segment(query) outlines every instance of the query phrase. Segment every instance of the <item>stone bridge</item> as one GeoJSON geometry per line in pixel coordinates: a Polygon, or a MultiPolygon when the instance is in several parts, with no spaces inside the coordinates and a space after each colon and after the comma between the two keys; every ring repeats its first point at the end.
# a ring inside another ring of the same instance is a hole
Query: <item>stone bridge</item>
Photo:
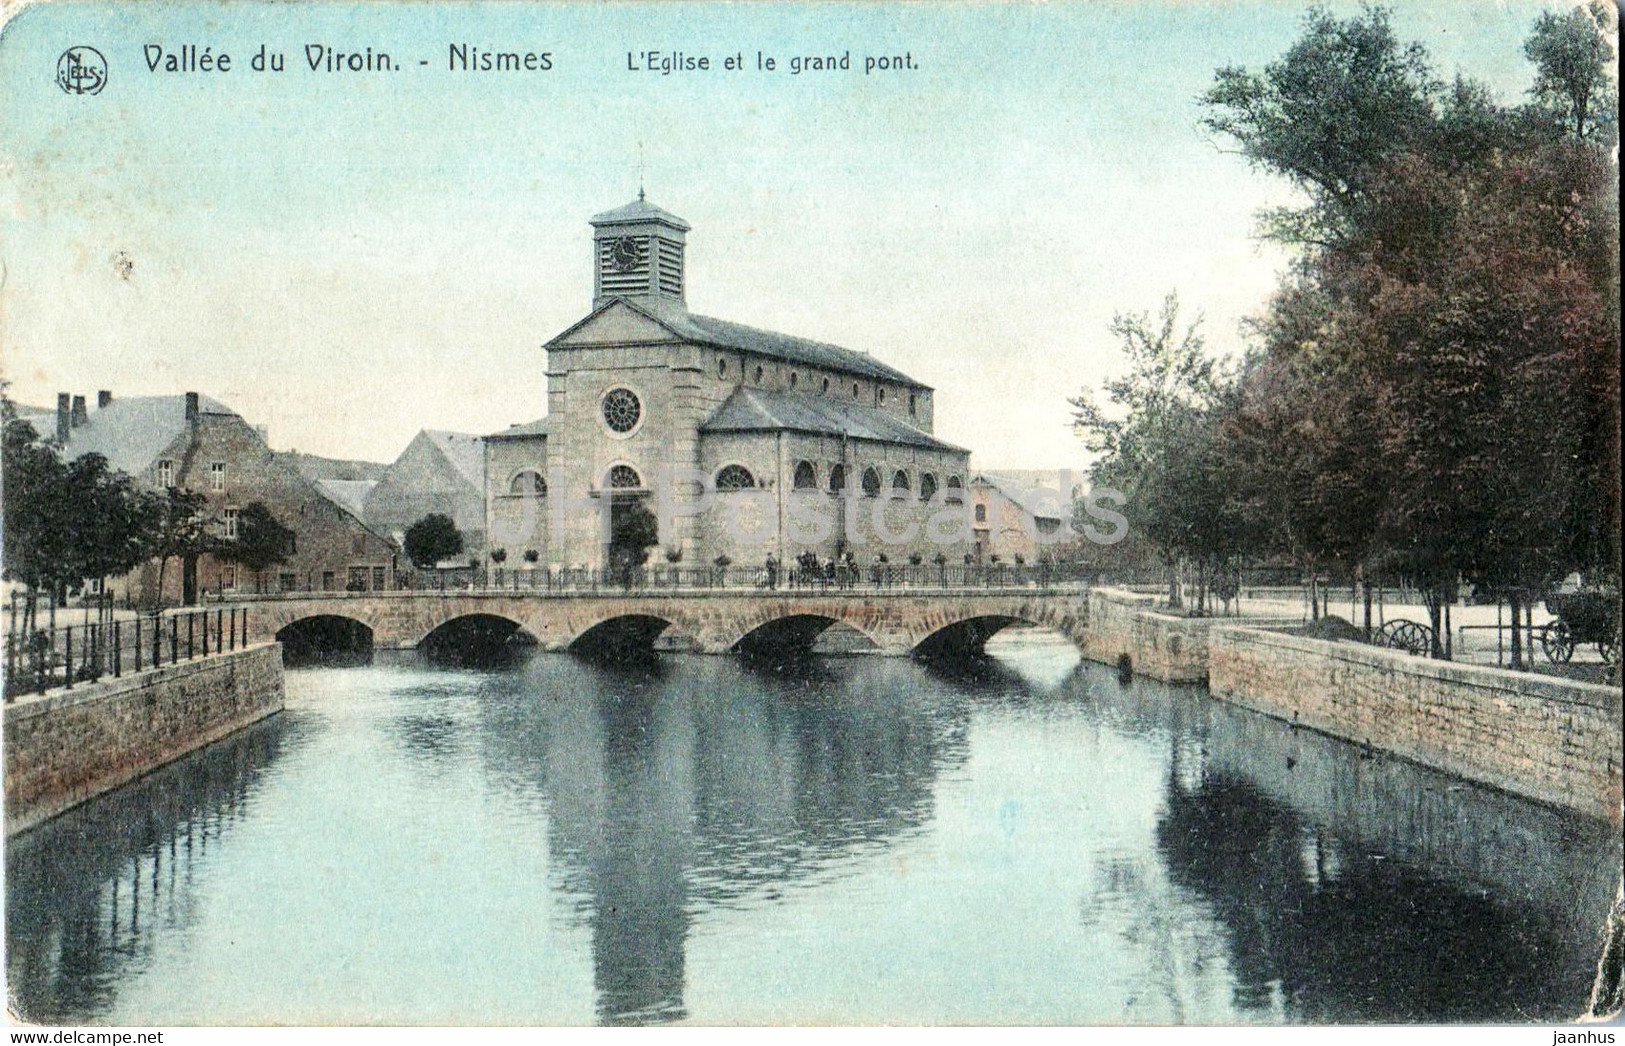
{"type": "Polygon", "coordinates": [[[259,639],[288,638],[292,630],[318,619],[353,622],[366,630],[375,649],[410,649],[468,627],[496,628],[504,637],[517,631],[548,650],[651,648],[661,634],[673,637],[674,645],[708,653],[809,648],[819,635],[836,623],[847,625],[872,641],[881,653],[897,656],[977,652],[988,637],[1010,624],[1023,623],[1047,627],[1083,646],[1089,614],[1089,591],[1074,584],[1066,588],[926,591],[903,589],[833,592],[739,590],[609,593],[410,592],[353,594],[329,593],[241,600],[250,607],[250,635],[259,639]]]}

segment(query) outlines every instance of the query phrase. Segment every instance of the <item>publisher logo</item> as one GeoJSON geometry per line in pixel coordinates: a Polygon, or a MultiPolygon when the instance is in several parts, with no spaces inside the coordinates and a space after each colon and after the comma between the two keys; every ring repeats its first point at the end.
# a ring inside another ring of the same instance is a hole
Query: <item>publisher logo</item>
{"type": "Polygon", "coordinates": [[[63,91],[71,95],[96,95],[104,88],[107,78],[107,65],[104,56],[95,48],[81,45],[68,48],[58,59],[56,74],[56,82],[63,91]]]}

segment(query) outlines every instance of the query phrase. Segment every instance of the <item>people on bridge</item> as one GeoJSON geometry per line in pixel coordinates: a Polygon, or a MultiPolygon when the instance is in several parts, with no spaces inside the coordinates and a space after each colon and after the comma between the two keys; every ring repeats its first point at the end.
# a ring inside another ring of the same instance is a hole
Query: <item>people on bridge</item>
{"type": "Polygon", "coordinates": [[[776,589],[779,562],[771,552],[766,557],[764,564],[765,584],[768,589],[776,589]]]}

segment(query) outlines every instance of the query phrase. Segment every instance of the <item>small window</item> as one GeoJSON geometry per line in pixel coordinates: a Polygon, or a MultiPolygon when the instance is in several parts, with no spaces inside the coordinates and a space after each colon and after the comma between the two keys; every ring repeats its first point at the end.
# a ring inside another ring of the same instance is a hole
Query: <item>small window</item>
{"type": "Polygon", "coordinates": [[[796,372],[792,371],[790,375],[789,382],[790,388],[793,389],[797,388],[799,378],[796,372]]]}
{"type": "Polygon", "coordinates": [[[871,467],[865,469],[862,475],[862,489],[865,496],[874,497],[879,495],[881,488],[881,480],[879,472],[875,468],[871,467]]]}
{"type": "Polygon", "coordinates": [[[158,483],[161,488],[172,488],[175,484],[174,462],[170,460],[160,460],[157,465],[157,471],[158,483]]]}
{"type": "Polygon", "coordinates": [[[235,508],[226,508],[223,513],[223,528],[222,537],[227,540],[236,540],[238,536],[239,509],[235,508]]]}
{"type": "Polygon", "coordinates": [[[974,518],[976,523],[987,523],[987,508],[985,504],[976,504],[974,507],[974,518]]]}
{"type": "Polygon", "coordinates": [[[334,570],[322,571],[322,587],[323,591],[333,591],[336,587],[336,579],[334,570]]]}
{"type": "Polygon", "coordinates": [[[224,492],[226,488],[226,465],[222,462],[216,462],[210,464],[210,489],[215,492],[224,492]]]}
{"type": "Polygon", "coordinates": [[[822,380],[822,393],[827,395],[830,388],[830,381],[827,377],[822,380]]]}
{"type": "Polygon", "coordinates": [[[296,590],[297,586],[297,574],[292,572],[281,572],[279,575],[279,587],[281,592],[292,592],[296,590]]]}
{"type": "Polygon", "coordinates": [[[910,416],[917,416],[917,395],[910,393],[908,401],[908,412],[910,416]]]}
{"type": "Polygon", "coordinates": [[[877,406],[883,405],[885,400],[885,389],[881,386],[877,386],[875,390],[875,402],[877,406]]]}
{"type": "Polygon", "coordinates": [[[726,466],[716,474],[716,490],[721,491],[732,491],[755,488],[756,484],[755,479],[748,469],[740,465],[735,464],[726,466]]]}
{"type": "Polygon", "coordinates": [[[372,580],[373,590],[378,591],[383,591],[386,586],[386,568],[382,566],[374,566],[372,569],[372,580]]]}
{"type": "Polygon", "coordinates": [[[860,384],[855,382],[852,387],[852,396],[854,400],[860,398],[860,384]]]}
{"type": "Polygon", "coordinates": [[[613,489],[637,489],[642,487],[641,477],[632,467],[625,465],[615,465],[608,472],[608,486],[613,489]]]}
{"type": "Polygon", "coordinates": [[[931,501],[937,494],[937,480],[933,473],[923,473],[920,480],[919,489],[919,496],[921,501],[931,501]]]}
{"type": "Polygon", "coordinates": [[[945,502],[952,504],[962,503],[963,497],[963,485],[959,476],[950,476],[946,482],[946,489],[945,502]]]}
{"type": "Polygon", "coordinates": [[[547,494],[547,486],[545,480],[537,470],[524,470],[515,475],[510,484],[510,494],[528,497],[541,497],[547,494]]]}
{"type": "Polygon", "coordinates": [[[235,588],[237,583],[237,571],[235,565],[228,565],[222,568],[221,584],[223,588],[235,588]]]}
{"type": "Polygon", "coordinates": [[[793,490],[803,490],[816,489],[817,485],[815,466],[810,462],[801,460],[795,467],[793,478],[793,490]]]}
{"type": "Polygon", "coordinates": [[[906,493],[911,491],[912,487],[909,476],[905,470],[897,470],[892,479],[892,488],[894,492],[901,492],[906,493]]]}
{"type": "Polygon", "coordinates": [[[754,379],[757,384],[761,384],[764,376],[764,368],[761,366],[757,366],[754,373],[754,379]]]}
{"type": "Polygon", "coordinates": [[[727,359],[719,356],[717,363],[717,373],[719,378],[725,377],[727,373],[727,359]]]}
{"type": "Polygon", "coordinates": [[[830,473],[828,488],[831,493],[839,493],[844,492],[846,485],[846,471],[844,465],[839,463],[832,466],[830,473]]]}

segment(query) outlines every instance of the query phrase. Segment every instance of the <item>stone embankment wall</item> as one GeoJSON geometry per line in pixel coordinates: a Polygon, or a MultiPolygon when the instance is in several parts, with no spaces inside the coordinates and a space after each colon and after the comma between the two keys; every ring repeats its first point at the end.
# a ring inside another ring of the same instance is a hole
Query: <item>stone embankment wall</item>
{"type": "Polygon", "coordinates": [[[109,790],[282,709],[284,693],[280,644],[271,643],[235,652],[22,699],[4,707],[6,834],[27,829],[93,796],[109,790]]]}
{"type": "MultiPolygon", "coordinates": [[[[1187,617],[1155,611],[1157,597],[1113,588],[1096,588],[1089,593],[1087,626],[1080,645],[1087,659],[1115,665],[1126,655],[1134,672],[1163,682],[1198,683],[1207,681],[1210,634],[1215,627],[1234,623],[1234,619],[1187,617]]],[[[1274,624],[1281,623],[1273,619],[1253,623],[1274,624]]]]}
{"type": "Polygon", "coordinates": [[[1215,629],[1208,647],[1208,683],[1215,697],[1353,742],[1388,751],[1459,776],[1617,823],[1621,820],[1622,691],[1615,688],[1487,667],[1424,659],[1360,644],[1314,640],[1229,625],[1215,629]]]}

